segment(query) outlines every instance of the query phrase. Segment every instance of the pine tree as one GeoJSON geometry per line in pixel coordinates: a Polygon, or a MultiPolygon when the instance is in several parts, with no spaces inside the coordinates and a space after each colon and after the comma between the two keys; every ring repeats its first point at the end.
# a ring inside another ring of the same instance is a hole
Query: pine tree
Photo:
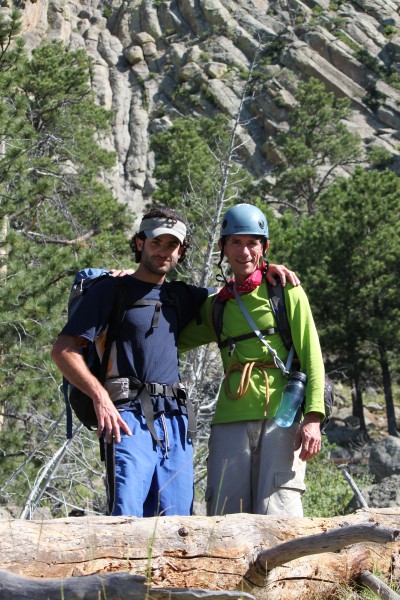
{"type": "Polygon", "coordinates": [[[309,81],[300,83],[295,94],[296,105],[288,109],[288,130],[277,135],[275,141],[284,158],[273,173],[276,181],[272,184],[266,184],[266,190],[270,197],[270,201],[277,202],[300,213],[305,212],[309,215],[315,214],[317,200],[337,176],[339,167],[343,168],[357,163],[362,152],[359,135],[348,132],[345,122],[349,115],[349,103],[347,99],[337,99],[332,92],[327,93],[322,83],[312,77],[309,81]]]}
{"type": "MultiPolygon", "coordinates": [[[[52,344],[66,319],[66,307],[69,290],[75,272],[85,266],[110,266],[127,263],[127,231],[132,220],[127,211],[101,182],[102,173],[115,165],[115,156],[101,147],[102,136],[110,126],[110,114],[95,103],[90,88],[91,61],[83,51],[70,52],[57,42],[38,47],[29,58],[22,52],[17,13],[13,13],[9,20],[0,20],[0,46],[4,49],[0,59],[0,98],[2,149],[0,160],[0,220],[3,224],[0,300],[2,307],[0,330],[0,403],[3,425],[0,436],[2,482],[33,452],[32,459],[24,466],[23,475],[13,480],[4,493],[19,503],[32,487],[42,468],[65,440],[65,429],[61,425],[44,449],[41,444],[55,420],[62,412],[61,377],[49,355],[52,344]]],[[[75,494],[85,496],[81,481],[75,485],[70,478],[59,477],[55,486],[58,502],[63,489],[75,487],[75,494]]],[[[94,465],[87,479],[100,476],[94,465]]]]}
{"type": "Polygon", "coordinates": [[[322,341],[332,360],[331,365],[348,378],[355,390],[354,412],[360,419],[362,429],[366,429],[362,408],[363,391],[368,384],[376,385],[384,391],[389,435],[398,436],[393,403],[392,377],[396,375],[398,340],[395,333],[400,325],[400,304],[397,291],[400,272],[400,256],[397,242],[400,231],[400,177],[388,170],[380,171],[357,168],[353,176],[347,179],[340,179],[328,189],[319,202],[317,216],[311,219],[303,218],[298,231],[297,243],[293,249],[293,256],[304,278],[317,321],[321,325],[322,341]]]}

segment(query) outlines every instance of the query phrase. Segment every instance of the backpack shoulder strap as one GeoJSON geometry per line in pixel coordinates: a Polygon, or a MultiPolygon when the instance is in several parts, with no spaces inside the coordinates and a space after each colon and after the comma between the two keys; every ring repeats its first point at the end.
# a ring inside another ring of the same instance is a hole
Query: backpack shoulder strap
{"type": "Polygon", "coordinates": [[[106,378],[108,361],[110,356],[112,345],[116,338],[120,327],[125,316],[127,305],[127,288],[123,279],[115,278],[115,295],[114,302],[108,325],[103,355],[101,363],[100,375],[99,380],[103,384],[106,378]]]}
{"type": "Polygon", "coordinates": [[[284,290],[279,280],[276,286],[274,286],[265,278],[270,303],[276,322],[278,331],[286,348],[290,350],[293,344],[290,326],[287,314],[284,294],[284,290]]]}
{"type": "MultiPolygon", "coordinates": [[[[193,294],[189,286],[185,282],[176,280],[165,283],[165,289],[168,299],[169,305],[174,307],[177,314],[179,331],[185,324],[184,319],[185,314],[183,309],[188,303],[192,303],[194,300],[193,294]]],[[[196,315],[196,321],[200,323],[200,317],[198,312],[196,315]]]]}
{"type": "Polygon", "coordinates": [[[213,326],[217,340],[218,346],[220,347],[222,342],[221,338],[223,326],[223,317],[225,306],[225,302],[220,299],[217,294],[213,298],[210,305],[211,316],[210,320],[213,326]]]}

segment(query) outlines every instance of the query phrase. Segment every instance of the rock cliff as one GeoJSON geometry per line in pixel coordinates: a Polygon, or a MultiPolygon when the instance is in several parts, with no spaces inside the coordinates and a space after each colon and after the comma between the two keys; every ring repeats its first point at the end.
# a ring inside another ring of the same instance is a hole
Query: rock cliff
{"type": "MultiPolygon", "coordinates": [[[[269,142],[277,131],[286,126],[286,107],[292,103],[296,80],[316,77],[338,96],[351,98],[352,117],[347,126],[361,135],[365,147],[378,144],[398,156],[400,121],[400,0],[201,0],[19,0],[27,49],[31,50],[43,40],[61,39],[72,49],[84,48],[93,59],[94,67],[92,85],[99,103],[113,111],[113,132],[104,143],[118,154],[118,163],[114,172],[106,175],[119,199],[139,212],[154,190],[154,158],[149,142],[152,133],[167,128],[176,116],[214,115],[221,112],[233,117],[237,113],[246,75],[256,56],[262,56],[258,68],[265,70],[266,90],[250,102],[247,117],[251,116],[244,156],[247,167],[258,178],[266,177],[274,161],[273,146],[269,142]]],[[[11,8],[3,2],[2,12],[11,8]]]]}

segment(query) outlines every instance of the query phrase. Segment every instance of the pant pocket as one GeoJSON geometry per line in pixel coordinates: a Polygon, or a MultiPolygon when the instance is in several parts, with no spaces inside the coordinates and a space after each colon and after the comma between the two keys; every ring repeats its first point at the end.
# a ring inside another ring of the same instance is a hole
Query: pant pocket
{"type": "Polygon", "coordinates": [[[303,517],[303,511],[301,499],[306,487],[302,480],[296,479],[294,472],[276,472],[274,478],[274,490],[269,499],[267,505],[267,510],[265,514],[272,514],[286,516],[299,517],[303,517]]]}
{"type": "Polygon", "coordinates": [[[295,473],[291,472],[276,472],[274,478],[274,485],[276,489],[291,489],[296,491],[302,493],[307,489],[303,480],[297,478],[295,473]]]}

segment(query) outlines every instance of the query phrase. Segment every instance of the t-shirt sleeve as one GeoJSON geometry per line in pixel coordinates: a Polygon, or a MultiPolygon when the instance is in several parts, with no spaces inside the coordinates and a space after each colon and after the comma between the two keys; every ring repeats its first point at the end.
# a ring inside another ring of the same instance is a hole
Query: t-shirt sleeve
{"type": "Polygon", "coordinates": [[[67,335],[75,337],[81,337],[91,342],[105,329],[109,320],[115,296],[115,291],[116,285],[112,278],[107,278],[91,286],[78,302],[79,304],[71,317],[60,333],[62,335],[67,335]]]}

